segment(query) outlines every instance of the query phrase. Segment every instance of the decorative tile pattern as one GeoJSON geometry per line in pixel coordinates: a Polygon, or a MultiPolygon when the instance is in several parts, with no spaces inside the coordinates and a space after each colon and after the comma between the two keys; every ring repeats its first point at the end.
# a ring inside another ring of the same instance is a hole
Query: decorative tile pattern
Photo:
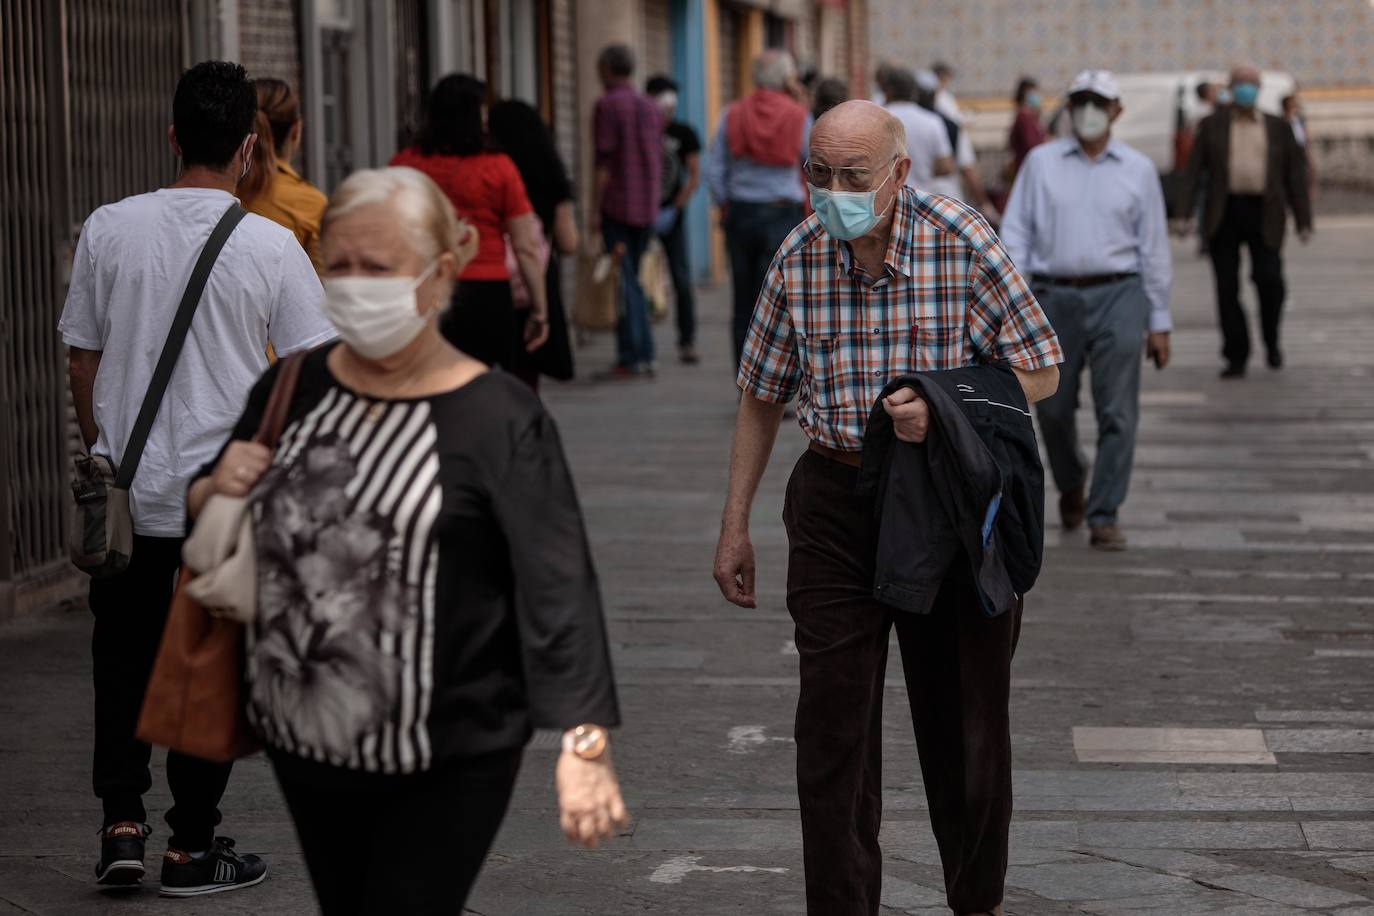
{"type": "Polygon", "coordinates": [[[1374,10],[1368,0],[1248,0],[1242,4],[1228,0],[1027,0],[1017,3],[992,0],[869,0],[870,61],[889,60],[912,67],[927,66],[937,59],[950,61],[959,71],[956,89],[963,96],[1009,96],[1022,73],[1034,75],[1048,88],[1064,87],[1079,68],[1094,66],[1129,72],[1228,68],[1246,60],[1267,69],[1289,71],[1305,86],[1367,85],[1374,70],[1374,10]]]}

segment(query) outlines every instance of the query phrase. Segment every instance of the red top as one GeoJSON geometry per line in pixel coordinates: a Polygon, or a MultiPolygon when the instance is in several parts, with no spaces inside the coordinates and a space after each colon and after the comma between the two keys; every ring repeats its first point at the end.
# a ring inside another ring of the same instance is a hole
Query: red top
{"type": "Polygon", "coordinates": [[[459,215],[475,227],[479,237],[478,253],[459,276],[461,280],[509,280],[505,254],[506,224],[510,219],[533,212],[522,180],[512,160],[505,153],[487,152],[466,156],[437,154],[427,155],[414,148],[407,148],[397,153],[390,162],[390,166],[407,166],[425,173],[446,193],[459,215]]]}

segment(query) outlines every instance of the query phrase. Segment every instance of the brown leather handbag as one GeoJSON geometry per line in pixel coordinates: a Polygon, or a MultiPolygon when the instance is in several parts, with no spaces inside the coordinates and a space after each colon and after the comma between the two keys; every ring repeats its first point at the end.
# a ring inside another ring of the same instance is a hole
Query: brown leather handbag
{"type": "MultiPolygon", "coordinates": [[[[213,762],[228,762],[258,751],[263,744],[247,720],[244,696],[244,662],[243,625],[232,619],[214,616],[188,595],[187,587],[193,574],[183,565],[169,611],[135,734],[140,740],[213,762]]],[[[284,427],[305,354],[300,353],[283,360],[254,441],[274,448],[284,427]]]]}

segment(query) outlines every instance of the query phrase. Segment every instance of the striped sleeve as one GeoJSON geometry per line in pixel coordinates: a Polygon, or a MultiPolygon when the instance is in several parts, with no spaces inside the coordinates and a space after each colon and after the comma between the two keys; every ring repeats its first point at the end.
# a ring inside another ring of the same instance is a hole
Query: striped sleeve
{"type": "Polygon", "coordinates": [[[794,397],[798,389],[801,376],[793,324],[787,306],[786,288],[780,258],[775,258],[769,268],[744,342],[737,383],[743,392],[759,400],[785,404],[794,397]]]}
{"type": "Polygon", "coordinates": [[[1004,360],[1015,366],[1027,370],[1043,368],[1064,362],[1056,334],[1043,310],[1000,242],[994,238],[978,252],[978,259],[971,277],[969,300],[969,330],[975,351],[986,361],[1004,360]]]}

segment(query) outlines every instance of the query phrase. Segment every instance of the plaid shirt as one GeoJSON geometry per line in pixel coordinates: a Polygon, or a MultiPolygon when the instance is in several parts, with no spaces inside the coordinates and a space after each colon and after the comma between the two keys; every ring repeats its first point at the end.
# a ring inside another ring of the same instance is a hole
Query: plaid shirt
{"type": "Polygon", "coordinates": [[[640,228],[651,226],[657,216],[661,194],[661,174],[664,151],[662,121],[655,104],[628,85],[622,85],[607,92],[597,100],[593,114],[593,126],[596,167],[607,170],[611,179],[605,190],[601,204],[602,213],[615,220],[640,228]]]}
{"type": "Polygon", "coordinates": [[[1038,369],[1063,362],[1057,338],[1041,308],[989,226],[974,210],[952,199],[904,188],[900,191],[882,277],[874,279],[852,262],[849,247],[826,234],[814,214],[790,233],[770,265],[745,342],[737,383],[744,392],[766,402],[786,402],[798,395],[798,421],[808,437],[821,444],[846,451],[860,451],[869,410],[888,381],[905,373],[942,370],[1001,360],[1023,369],[1038,369]]]}

